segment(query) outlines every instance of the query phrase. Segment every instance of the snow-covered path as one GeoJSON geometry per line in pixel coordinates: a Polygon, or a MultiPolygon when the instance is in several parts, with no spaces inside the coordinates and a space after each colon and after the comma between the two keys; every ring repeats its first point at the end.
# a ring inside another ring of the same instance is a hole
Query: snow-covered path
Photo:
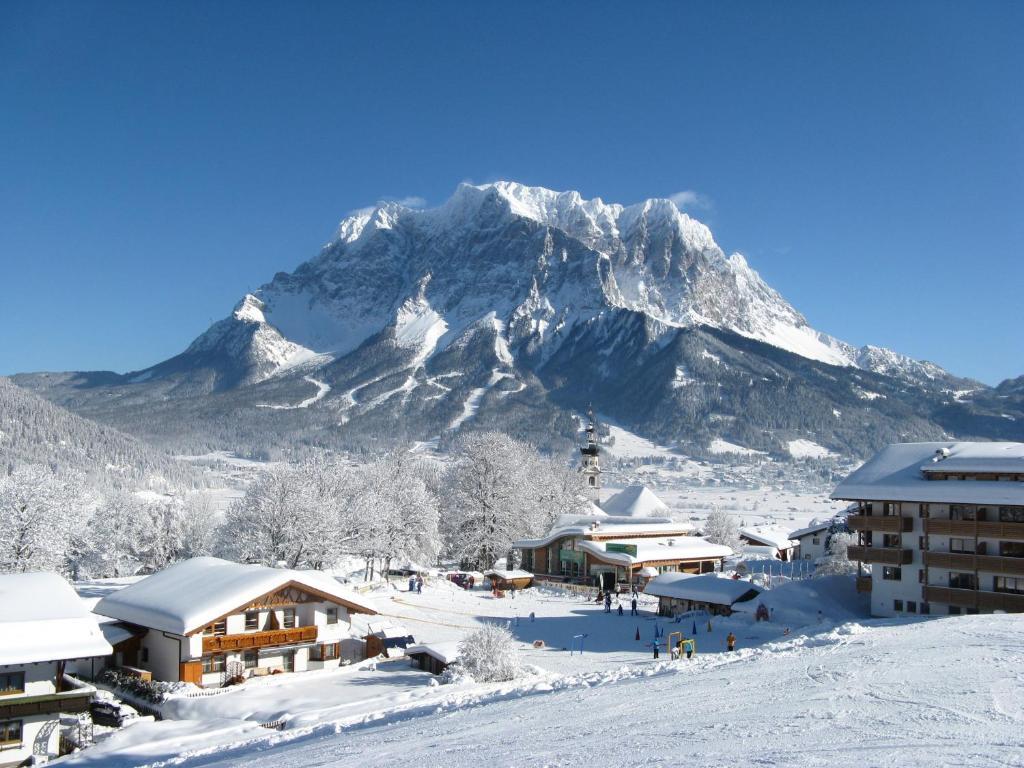
{"type": "MultiPolygon", "coordinates": [[[[237,739],[252,739],[252,729],[237,733],[235,746],[228,740],[174,764],[223,768],[306,766],[404,766],[462,768],[485,766],[795,766],[799,768],[849,766],[967,766],[989,768],[1024,765],[1024,649],[1020,642],[1020,616],[998,615],[845,624],[829,632],[726,654],[700,654],[695,660],[638,664],[626,669],[487,690],[452,688],[447,703],[393,710],[363,720],[268,734],[257,742],[239,746],[237,739]]],[[[82,754],[73,764],[115,767],[164,764],[172,746],[144,740],[147,730],[135,733],[136,763],[125,750],[115,757],[101,747],[82,754]]]]}
{"type": "Polygon", "coordinates": [[[296,404],[288,405],[262,404],[258,404],[257,407],[273,409],[288,410],[306,408],[322,399],[327,393],[331,391],[331,386],[325,382],[315,379],[310,376],[303,376],[304,380],[314,384],[318,389],[317,393],[310,397],[296,404]]]}
{"type": "Polygon", "coordinates": [[[499,371],[495,368],[485,386],[473,389],[467,397],[463,405],[463,411],[448,426],[448,430],[456,430],[469,419],[473,417],[479,409],[482,400],[486,393],[492,389],[498,382],[505,378],[511,378],[513,374],[499,371]]]}

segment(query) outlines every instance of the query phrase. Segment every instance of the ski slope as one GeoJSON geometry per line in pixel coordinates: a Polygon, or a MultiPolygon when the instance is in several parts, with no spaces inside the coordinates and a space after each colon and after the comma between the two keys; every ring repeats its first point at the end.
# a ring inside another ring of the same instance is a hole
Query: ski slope
{"type": "Polygon", "coordinates": [[[184,723],[135,725],[108,742],[71,759],[70,764],[119,768],[166,765],[266,768],[292,766],[404,766],[457,768],[509,766],[794,766],[798,768],[849,766],[969,766],[982,768],[1024,765],[1024,647],[1020,642],[1021,616],[993,615],[899,621],[883,620],[847,623],[815,635],[803,635],[730,654],[701,652],[693,661],[646,661],[607,671],[535,678],[512,684],[438,687],[434,698],[356,718],[261,734],[250,725],[221,730],[216,721],[203,726],[209,736],[204,745],[192,732],[183,743],[184,723]]]}

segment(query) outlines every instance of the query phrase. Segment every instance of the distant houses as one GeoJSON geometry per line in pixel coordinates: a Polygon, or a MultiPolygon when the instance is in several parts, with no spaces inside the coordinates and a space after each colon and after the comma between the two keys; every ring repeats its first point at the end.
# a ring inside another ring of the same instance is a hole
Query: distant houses
{"type": "Polygon", "coordinates": [[[797,542],[798,549],[795,556],[803,560],[816,561],[826,555],[830,531],[833,525],[833,521],[829,521],[814,523],[801,529],[795,530],[788,534],[789,540],[797,542]]]}
{"type": "Polygon", "coordinates": [[[849,558],[870,569],[870,575],[858,578],[858,589],[871,594],[871,612],[878,616],[999,612],[1024,612],[1024,442],[927,442],[889,445],[839,484],[831,498],[857,502],[857,512],[848,516],[848,526],[859,538],[848,550],[849,558]]]}
{"type": "Polygon", "coordinates": [[[792,539],[788,531],[775,525],[742,526],[739,530],[739,535],[748,553],[768,555],[783,561],[792,561],[797,555],[798,542],[792,539]]]}
{"type": "Polygon", "coordinates": [[[67,664],[76,660],[109,655],[111,650],[96,621],[70,585],[58,575],[49,573],[0,575],[0,669],[0,765],[19,765],[31,758],[41,761],[58,753],[59,714],[86,712],[95,689],[66,676],[67,664]]]}
{"type": "Polygon", "coordinates": [[[376,614],[371,605],[327,575],[312,571],[298,571],[240,564],[210,557],[182,561],[101,599],[93,609],[97,614],[115,619],[131,637],[119,643],[113,660],[116,665],[140,668],[157,680],[187,682],[207,686],[260,675],[336,667],[343,658],[362,659],[363,640],[351,624],[351,614],[376,614]]]}

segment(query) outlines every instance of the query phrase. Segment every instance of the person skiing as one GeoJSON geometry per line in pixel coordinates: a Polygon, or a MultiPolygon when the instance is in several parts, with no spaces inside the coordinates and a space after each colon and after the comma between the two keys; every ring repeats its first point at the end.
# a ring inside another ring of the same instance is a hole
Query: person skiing
{"type": "Polygon", "coordinates": [[[729,652],[733,652],[735,649],[736,637],[731,631],[726,638],[727,646],[729,652]]]}
{"type": "Polygon", "coordinates": [[[638,612],[638,602],[636,593],[634,591],[631,601],[631,616],[635,616],[639,615],[638,612]]]}

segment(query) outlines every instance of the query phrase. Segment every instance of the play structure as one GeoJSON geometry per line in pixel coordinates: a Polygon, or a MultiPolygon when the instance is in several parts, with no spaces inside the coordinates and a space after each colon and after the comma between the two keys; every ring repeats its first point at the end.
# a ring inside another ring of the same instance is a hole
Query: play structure
{"type": "Polygon", "coordinates": [[[675,631],[668,634],[666,645],[666,652],[670,658],[674,658],[672,652],[674,647],[679,657],[689,653],[690,657],[696,654],[696,643],[695,638],[691,638],[687,639],[682,632],[675,631]]]}

